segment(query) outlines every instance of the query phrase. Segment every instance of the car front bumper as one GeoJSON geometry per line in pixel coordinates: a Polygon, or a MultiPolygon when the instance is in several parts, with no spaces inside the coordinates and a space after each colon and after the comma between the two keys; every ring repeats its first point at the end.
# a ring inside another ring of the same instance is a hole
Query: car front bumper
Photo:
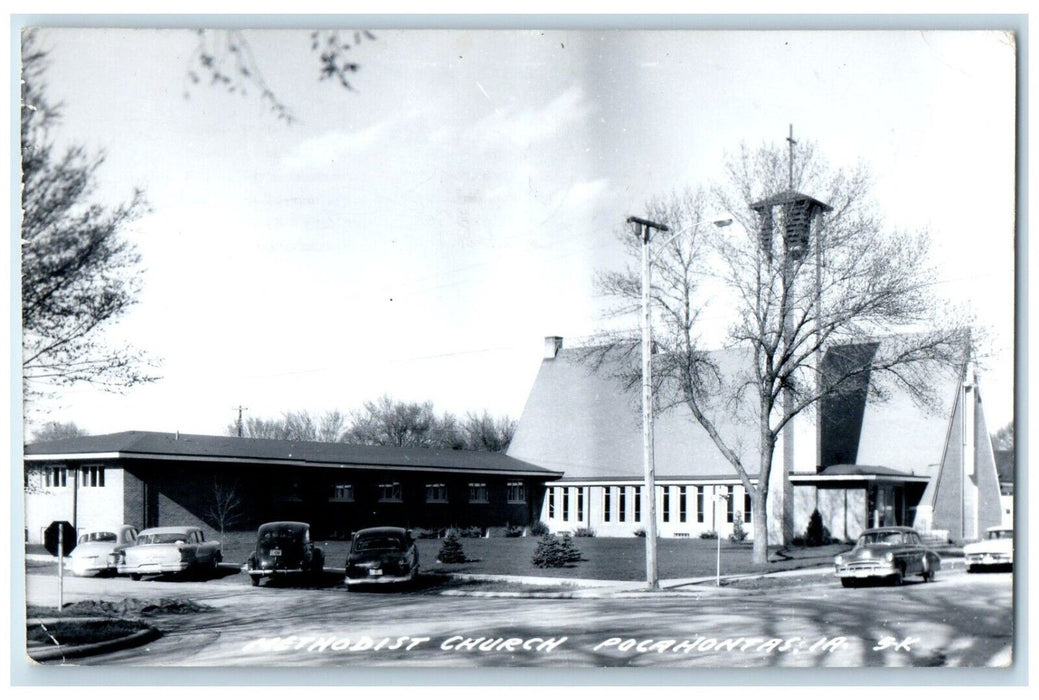
{"type": "Polygon", "coordinates": [[[414,571],[406,575],[398,576],[368,576],[357,578],[346,577],[344,582],[348,585],[387,584],[402,583],[411,582],[414,578],[414,571]]]}
{"type": "Polygon", "coordinates": [[[109,566],[106,562],[102,562],[87,560],[79,560],[73,559],[69,567],[74,575],[79,576],[86,576],[100,574],[116,570],[114,566],[109,566]]]}
{"type": "Polygon", "coordinates": [[[844,563],[835,565],[835,576],[842,578],[862,578],[885,577],[893,576],[899,572],[893,562],[879,561],[872,562],[860,562],[844,563]]]}
{"type": "Polygon", "coordinates": [[[983,553],[972,553],[965,556],[965,563],[969,566],[988,566],[1007,565],[1013,563],[1013,555],[1003,552],[987,552],[983,553]]]}

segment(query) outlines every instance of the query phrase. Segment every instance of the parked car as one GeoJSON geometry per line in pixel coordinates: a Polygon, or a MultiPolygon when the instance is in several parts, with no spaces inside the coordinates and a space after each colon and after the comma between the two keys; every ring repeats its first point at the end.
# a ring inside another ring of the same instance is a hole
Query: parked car
{"type": "Polygon", "coordinates": [[[843,586],[850,587],[862,579],[886,579],[900,585],[906,576],[919,575],[926,581],[932,581],[942,565],[940,556],[924,544],[919,534],[913,529],[906,527],[886,527],[866,530],[861,534],[851,551],[835,556],[835,575],[840,577],[843,586]]]}
{"type": "Polygon", "coordinates": [[[115,562],[108,559],[118,548],[131,545],[136,541],[137,529],[125,524],[117,527],[85,533],[79,536],[76,546],[69,556],[72,574],[79,576],[104,575],[116,572],[115,562]]]}
{"type": "Polygon", "coordinates": [[[270,522],[262,525],[257,532],[256,548],[241,569],[249,575],[253,586],[258,586],[262,578],[292,574],[307,574],[316,579],[321,575],[324,565],[324,556],[322,550],[314,545],[310,538],[310,526],[306,522],[270,522]]]}
{"type": "Polygon", "coordinates": [[[345,581],[348,587],[369,584],[382,584],[403,583],[413,581],[419,569],[419,557],[413,534],[408,530],[395,527],[377,527],[357,531],[352,537],[351,547],[346,563],[346,576],[345,581]]]}
{"type": "Polygon", "coordinates": [[[133,580],[140,580],[143,575],[183,572],[190,570],[215,570],[222,558],[219,541],[206,540],[201,528],[190,526],[174,526],[145,529],[139,533],[135,544],[124,549],[117,557],[117,570],[119,574],[129,574],[133,580]]]}
{"type": "Polygon", "coordinates": [[[978,542],[968,544],[964,546],[964,553],[967,572],[973,572],[982,567],[1013,567],[1013,528],[1005,526],[989,527],[986,532],[986,538],[978,542]]]}

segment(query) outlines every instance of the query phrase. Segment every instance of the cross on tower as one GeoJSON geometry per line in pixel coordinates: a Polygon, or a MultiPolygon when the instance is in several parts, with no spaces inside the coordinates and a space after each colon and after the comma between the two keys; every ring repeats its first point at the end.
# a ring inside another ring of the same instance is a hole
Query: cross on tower
{"type": "Polygon", "coordinates": [[[789,144],[788,173],[789,180],[788,185],[790,190],[793,190],[793,169],[794,147],[797,143],[793,137],[793,127],[791,123],[789,126],[789,135],[786,139],[789,144]]]}

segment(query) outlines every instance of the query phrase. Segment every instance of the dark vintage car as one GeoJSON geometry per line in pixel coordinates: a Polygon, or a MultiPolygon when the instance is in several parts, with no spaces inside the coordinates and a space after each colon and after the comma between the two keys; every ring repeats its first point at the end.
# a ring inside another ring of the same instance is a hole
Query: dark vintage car
{"type": "Polygon", "coordinates": [[[402,528],[392,527],[377,527],[357,531],[352,537],[351,548],[346,561],[346,576],[345,581],[348,588],[368,584],[381,584],[404,583],[413,581],[418,571],[419,561],[418,551],[411,532],[402,528]]]}
{"type": "Polygon", "coordinates": [[[311,541],[309,524],[301,522],[283,521],[263,524],[258,529],[255,549],[241,569],[249,575],[253,586],[258,586],[263,578],[286,575],[308,575],[314,579],[320,578],[324,567],[324,556],[322,550],[311,541]]]}
{"type": "Polygon", "coordinates": [[[926,581],[932,581],[942,565],[940,556],[924,544],[918,533],[909,527],[884,527],[863,531],[853,549],[835,557],[835,574],[847,588],[864,579],[884,579],[900,585],[906,576],[919,575],[926,581]]]}

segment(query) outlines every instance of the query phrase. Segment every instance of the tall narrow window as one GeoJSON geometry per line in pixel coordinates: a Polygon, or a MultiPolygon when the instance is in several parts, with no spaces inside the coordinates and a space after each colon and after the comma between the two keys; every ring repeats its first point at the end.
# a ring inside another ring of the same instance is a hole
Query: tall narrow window
{"type": "Polygon", "coordinates": [[[585,487],[579,487],[577,491],[577,519],[580,523],[584,521],[585,493],[585,487]]]}
{"type": "Polygon", "coordinates": [[[402,488],[400,482],[390,482],[386,483],[382,483],[378,485],[379,493],[378,501],[382,502],[402,502],[402,488]]]}
{"type": "Polygon", "coordinates": [[[80,471],[81,475],[81,486],[86,487],[104,487],[104,467],[96,466],[83,467],[80,471]]]}
{"type": "Polygon", "coordinates": [[[604,522],[610,522],[612,518],[612,505],[611,503],[612,487],[608,486],[603,486],[603,518],[604,522]]]}
{"type": "Polygon", "coordinates": [[[431,483],[426,485],[426,502],[431,503],[448,503],[446,484],[442,483],[431,483]]]}
{"type": "Polygon", "coordinates": [[[641,492],[641,487],[636,486],[634,489],[634,519],[637,523],[641,521],[641,507],[642,503],[641,492]]]}
{"type": "Polygon", "coordinates": [[[525,486],[523,481],[511,481],[507,483],[507,499],[508,503],[525,503],[526,501],[525,486]]]}
{"type": "Polygon", "coordinates": [[[548,488],[548,517],[551,519],[555,518],[555,488],[548,488]]]}
{"type": "Polygon", "coordinates": [[[705,522],[705,495],[703,486],[697,486],[696,489],[697,513],[697,522],[701,523],[705,522]]]}
{"type": "Polygon", "coordinates": [[[663,522],[671,522],[670,509],[670,487],[664,485],[662,495],[662,516],[663,522]]]}
{"type": "Polygon", "coordinates": [[[751,517],[752,513],[752,504],[751,497],[749,492],[745,492],[744,497],[744,514],[743,518],[745,523],[750,523],[752,519],[751,517]]]}
{"type": "Polygon", "coordinates": [[[564,486],[562,496],[562,518],[565,522],[569,520],[570,510],[570,488],[564,486]]]}
{"type": "Polygon", "coordinates": [[[730,485],[726,487],[726,505],[727,511],[726,516],[727,522],[732,523],[734,520],[734,486],[730,485]]]}
{"type": "Polygon", "coordinates": [[[680,522],[687,522],[687,487],[682,485],[679,489],[679,518],[680,522]]]}
{"type": "Polygon", "coordinates": [[[626,521],[626,505],[627,487],[621,486],[619,489],[619,504],[618,502],[619,510],[618,519],[621,523],[626,521]]]}
{"type": "Polygon", "coordinates": [[[469,482],[469,503],[488,503],[488,493],[487,484],[484,482],[469,482]]]}

